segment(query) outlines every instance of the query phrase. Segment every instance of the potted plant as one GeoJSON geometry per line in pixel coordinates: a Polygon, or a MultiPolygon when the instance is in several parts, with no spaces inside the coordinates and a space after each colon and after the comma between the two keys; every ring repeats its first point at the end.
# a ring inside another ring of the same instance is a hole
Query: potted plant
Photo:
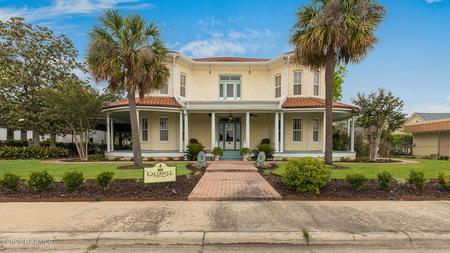
{"type": "Polygon", "coordinates": [[[212,151],[212,153],[214,156],[216,161],[220,159],[219,158],[223,155],[223,150],[219,147],[214,147],[212,151]]]}
{"type": "Polygon", "coordinates": [[[245,161],[249,161],[251,150],[249,148],[245,147],[244,147],[240,149],[240,154],[242,157],[244,162],[245,161]]]}

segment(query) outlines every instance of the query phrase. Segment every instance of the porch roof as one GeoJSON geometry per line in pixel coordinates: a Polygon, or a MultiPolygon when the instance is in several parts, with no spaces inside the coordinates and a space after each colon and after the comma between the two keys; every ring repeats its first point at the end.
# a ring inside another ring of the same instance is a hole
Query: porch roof
{"type": "MultiPolygon", "coordinates": [[[[181,106],[178,102],[174,97],[164,96],[147,96],[142,99],[138,98],[136,100],[136,105],[139,106],[151,106],[166,107],[177,108],[181,108],[181,106]]],[[[111,108],[119,107],[128,106],[129,104],[128,100],[124,100],[117,102],[109,103],[103,107],[104,109],[111,108]]]]}
{"type": "MultiPolygon", "coordinates": [[[[324,108],[325,106],[325,100],[315,97],[291,97],[286,99],[282,106],[284,108],[324,108]]],[[[333,108],[352,109],[358,110],[356,109],[359,109],[355,106],[337,102],[333,102],[333,108]]]]}

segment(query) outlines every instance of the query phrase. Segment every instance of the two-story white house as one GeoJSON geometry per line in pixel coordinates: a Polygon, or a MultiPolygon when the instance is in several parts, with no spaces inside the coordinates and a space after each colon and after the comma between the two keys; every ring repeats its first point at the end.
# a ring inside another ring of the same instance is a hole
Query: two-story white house
{"type": "MultiPolygon", "coordinates": [[[[323,156],[324,144],[324,119],[325,115],[324,104],[324,71],[311,69],[293,63],[291,52],[272,59],[227,57],[198,58],[193,59],[172,51],[166,65],[170,68],[170,77],[168,83],[160,90],[147,95],[144,99],[137,99],[138,128],[144,157],[182,157],[189,139],[197,139],[208,151],[217,146],[221,147],[225,152],[238,154],[241,147],[256,149],[263,139],[269,139],[275,150],[274,158],[288,157],[323,156]]],[[[118,141],[116,129],[129,129],[129,113],[128,100],[108,104],[103,110],[107,117],[107,157],[132,157],[132,150],[113,150],[118,141]]],[[[334,102],[333,115],[335,121],[348,120],[350,125],[355,106],[334,102]]],[[[347,157],[355,157],[353,129],[351,150],[347,152],[334,152],[334,158],[347,157]]]]}

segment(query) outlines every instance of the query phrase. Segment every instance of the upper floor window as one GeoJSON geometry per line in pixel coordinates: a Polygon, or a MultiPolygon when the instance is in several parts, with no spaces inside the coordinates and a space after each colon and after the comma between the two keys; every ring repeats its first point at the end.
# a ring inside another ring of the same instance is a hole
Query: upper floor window
{"type": "Polygon", "coordinates": [[[241,96],[241,76],[239,75],[220,75],[219,78],[219,97],[223,99],[239,99],[241,96]]]}
{"type": "Polygon", "coordinates": [[[142,141],[148,141],[148,119],[146,118],[142,118],[141,121],[142,137],[142,141]]]}
{"type": "Polygon", "coordinates": [[[314,72],[314,96],[319,96],[320,79],[320,72],[314,72]]]}
{"type": "Polygon", "coordinates": [[[301,142],[302,140],[302,120],[299,118],[294,118],[292,121],[293,125],[292,126],[292,138],[293,142],[301,142]]]}
{"type": "Polygon", "coordinates": [[[160,94],[164,95],[168,95],[169,89],[168,81],[166,81],[160,90],[160,94]]]}
{"type": "Polygon", "coordinates": [[[168,118],[160,118],[160,141],[168,141],[169,138],[168,137],[169,132],[168,125],[168,118]]]}
{"type": "Polygon", "coordinates": [[[275,76],[275,98],[277,98],[281,97],[281,74],[280,76],[279,74],[275,76]]]}
{"type": "Polygon", "coordinates": [[[300,71],[294,71],[294,79],[293,94],[296,95],[301,95],[302,83],[301,85],[302,77],[302,72],[300,71]]]}
{"type": "Polygon", "coordinates": [[[182,73],[181,75],[180,73],[180,95],[181,97],[185,97],[186,95],[186,75],[182,73]]]}
{"type": "Polygon", "coordinates": [[[318,142],[319,140],[319,127],[320,129],[319,123],[319,119],[313,119],[313,142],[318,142]]]}

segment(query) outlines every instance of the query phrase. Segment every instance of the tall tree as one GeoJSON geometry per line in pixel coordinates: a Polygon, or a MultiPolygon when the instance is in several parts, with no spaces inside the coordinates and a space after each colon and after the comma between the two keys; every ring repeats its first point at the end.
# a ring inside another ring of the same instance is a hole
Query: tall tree
{"type": "Polygon", "coordinates": [[[90,71],[97,81],[108,81],[111,90],[126,89],[129,103],[131,130],[132,134],[132,146],[134,157],[134,164],[137,168],[142,166],[142,158],[139,135],[137,124],[136,105],[136,91],[141,98],[148,92],[152,90],[161,88],[166,81],[169,75],[169,71],[165,64],[168,51],[160,40],[160,33],[157,27],[153,24],[147,24],[143,18],[137,15],[122,16],[115,10],[109,10],[100,19],[101,25],[95,26],[90,34],[91,40],[89,47],[87,62],[89,66],[90,71]]]}
{"type": "Polygon", "coordinates": [[[363,128],[369,143],[369,156],[370,160],[377,160],[378,156],[379,146],[382,136],[387,134],[402,126],[405,120],[405,116],[402,112],[404,103],[401,99],[393,95],[391,91],[387,91],[383,89],[380,89],[376,92],[372,92],[367,96],[363,93],[359,93],[356,99],[353,99],[353,103],[360,108],[360,116],[357,121],[357,125],[363,128]]]}
{"type": "Polygon", "coordinates": [[[60,79],[71,74],[76,69],[83,69],[77,61],[77,51],[70,40],[63,35],[56,35],[50,30],[43,26],[28,24],[21,18],[14,17],[7,21],[0,21],[0,116],[10,128],[26,130],[33,130],[33,145],[39,145],[39,136],[50,131],[54,125],[50,125],[48,119],[42,110],[42,101],[38,91],[45,87],[52,87],[60,79]]]}
{"type": "Polygon", "coordinates": [[[99,117],[100,119],[103,99],[96,90],[89,86],[86,82],[82,81],[74,75],[61,80],[54,88],[44,88],[41,93],[43,98],[44,110],[47,115],[58,115],[63,122],[65,129],[65,133],[71,133],[81,161],[88,161],[88,146],[90,137],[93,132],[99,117]]]}
{"type": "Polygon", "coordinates": [[[352,62],[355,63],[361,61],[369,50],[373,48],[377,41],[374,31],[382,20],[385,14],[385,9],[374,0],[314,0],[312,4],[306,5],[299,10],[297,14],[297,21],[293,28],[293,33],[290,40],[291,44],[295,47],[295,58],[298,63],[315,69],[325,68],[325,105],[326,119],[325,162],[330,165],[332,161],[333,134],[332,129],[333,120],[332,113],[333,81],[336,65],[340,63],[348,64],[352,62]]]}

